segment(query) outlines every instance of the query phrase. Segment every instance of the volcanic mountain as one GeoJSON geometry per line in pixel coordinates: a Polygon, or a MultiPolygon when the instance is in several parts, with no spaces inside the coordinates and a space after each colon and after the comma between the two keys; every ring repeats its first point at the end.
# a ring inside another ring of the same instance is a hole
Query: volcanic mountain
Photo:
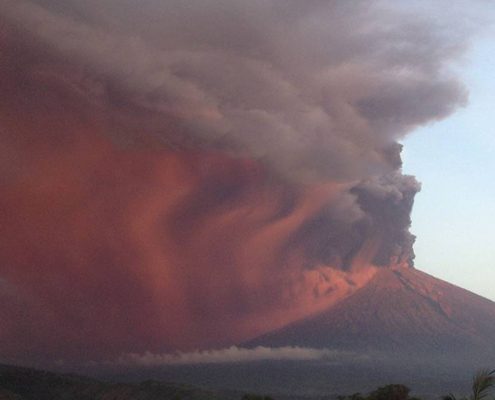
{"type": "Polygon", "coordinates": [[[424,357],[444,357],[451,360],[461,361],[472,360],[477,364],[483,360],[495,361],[495,303],[465,290],[412,268],[383,268],[364,286],[348,297],[324,311],[257,338],[249,342],[248,346],[304,346],[318,348],[332,348],[379,354],[388,354],[424,357]]]}
{"type": "Polygon", "coordinates": [[[275,348],[290,346],[329,349],[328,355],[316,360],[278,360],[243,363],[212,364],[185,366],[167,366],[145,369],[146,380],[150,378],[199,384],[205,387],[271,393],[275,399],[285,396],[336,396],[344,393],[365,392],[390,383],[402,383],[413,389],[416,396],[434,398],[449,392],[463,396],[469,390],[470,378],[477,369],[495,367],[495,303],[465,290],[412,268],[379,268],[372,278],[349,295],[321,312],[297,321],[242,344],[242,348],[261,346],[275,348]]]}

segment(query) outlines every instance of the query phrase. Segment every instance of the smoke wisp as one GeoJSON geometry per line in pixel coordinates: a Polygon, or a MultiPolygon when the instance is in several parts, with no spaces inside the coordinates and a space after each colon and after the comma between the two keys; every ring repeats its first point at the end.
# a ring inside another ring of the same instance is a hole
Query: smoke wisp
{"type": "Polygon", "coordinates": [[[249,349],[232,346],[224,349],[188,352],[188,353],[181,352],[169,354],[153,354],[148,352],[143,354],[126,354],[121,356],[113,365],[118,365],[134,367],[155,367],[177,365],[212,364],[241,363],[261,361],[316,361],[320,360],[329,361],[336,361],[357,356],[347,352],[342,352],[329,349],[319,349],[299,347],[285,347],[273,348],[260,346],[253,349],[249,349]]]}

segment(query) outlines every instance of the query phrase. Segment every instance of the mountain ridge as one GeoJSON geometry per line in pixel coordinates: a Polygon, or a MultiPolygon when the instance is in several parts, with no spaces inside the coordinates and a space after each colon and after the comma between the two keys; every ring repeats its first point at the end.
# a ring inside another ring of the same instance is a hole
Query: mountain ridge
{"type": "Polygon", "coordinates": [[[466,353],[478,358],[486,355],[488,349],[490,354],[495,353],[492,349],[492,339],[495,335],[495,302],[427,274],[416,269],[408,268],[383,268],[368,283],[353,294],[320,313],[310,316],[279,329],[260,336],[245,343],[249,347],[261,345],[270,347],[291,346],[324,347],[350,349],[354,351],[406,352],[452,355],[466,353]]]}
{"type": "Polygon", "coordinates": [[[232,400],[240,398],[240,394],[226,391],[208,390],[192,385],[163,382],[152,380],[146,380],[139,383],[126,383],[95,379],[80,375],[53,372],[4,364],[0,364],[0,400],[92,400],[96,399],[105,400],[195,400],[232,400]]]}

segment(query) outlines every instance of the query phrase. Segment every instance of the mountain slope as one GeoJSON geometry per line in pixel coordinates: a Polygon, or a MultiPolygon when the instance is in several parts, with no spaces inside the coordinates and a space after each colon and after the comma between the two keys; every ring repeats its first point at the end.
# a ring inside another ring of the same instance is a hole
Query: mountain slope
{"type": "Polygon", "coordinates": [[[97,399],[104,400],[178,400],[231,400],[239,398],[238,394],[227,393],[200,389],[193,386],[160,382],[150,380],[139,383],[111,383],[70,374],[62,374],[26,368],[4,365],[0,365],[0,400],[93,400],[97,399]]]}
{"type": "Polygon", "coordinates": [[[323,312],[262,336],[249,342],[248,345],[281,346],[295,345],[302,346],[341,348],[361,351],[366,350],[385,352],[444,355],[469,355],[474,357],[495,356],[493,342],[495,335],[495,303],[472,293],[414,269],[381,269],[369,283],[354,294],[323,312]]]}

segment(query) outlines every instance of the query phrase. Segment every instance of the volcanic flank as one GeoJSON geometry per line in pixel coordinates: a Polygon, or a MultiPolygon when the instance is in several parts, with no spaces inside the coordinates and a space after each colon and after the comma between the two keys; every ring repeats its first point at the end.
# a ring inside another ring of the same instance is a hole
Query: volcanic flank
{"type": "Polygon", "coordinates": [[[491,301],[412,268],[400,268],[398,269],[382,269],[363,287],[341,302],[318,314],[262,336],[250,342],[249,346],[306,346],[316,348],[334,348],[386,355],[394,354],[399,357],[432,359],[443,356],[461,364],[468,360],[490,362],[495,355],[493,340],[495,336],[495,303],[491,301]]]}

